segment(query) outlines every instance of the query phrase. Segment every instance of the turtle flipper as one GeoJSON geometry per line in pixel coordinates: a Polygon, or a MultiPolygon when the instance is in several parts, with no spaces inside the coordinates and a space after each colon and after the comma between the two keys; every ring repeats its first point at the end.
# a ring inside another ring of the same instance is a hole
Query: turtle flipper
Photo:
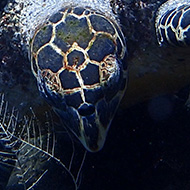
{"type": "Polygon", "coordinates": [[[156,24],[156,28],[158,41],[160,45],[165,44],[170,44],[178,46],[190,45],[190,2],[186,1],[171,1],[169,0],[161,6],[157,14],[156,24]]]}

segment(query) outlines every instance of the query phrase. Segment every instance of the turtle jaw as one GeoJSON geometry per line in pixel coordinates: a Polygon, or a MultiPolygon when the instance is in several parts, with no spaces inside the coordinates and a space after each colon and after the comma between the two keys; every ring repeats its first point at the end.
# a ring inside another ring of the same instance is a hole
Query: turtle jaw
{"type": "MultiPolygon", "coordinates": [[[[110,125],[109,125],[105,128],[99,121],[98,123],[94,123],[94,127],[95,129],[97,128],[99,132],[100,133],[95,134],[94,131],[94,130],[90,123],[85,127],[88,128],[88,133],[84,131],[83,132],[82,136],[78,137],[78,138],[83,145],[87,150],[91,152],[95,152],[100,151],[103,147],[105,143],[107,135],[108,130],[110,125]]],[[[82,125],[84,123],[81,123],[81,129],[82,127],[84,130],[84,125],[82,125]]],[[[85,119],[87,120],[86,117],[85,119]]]]}

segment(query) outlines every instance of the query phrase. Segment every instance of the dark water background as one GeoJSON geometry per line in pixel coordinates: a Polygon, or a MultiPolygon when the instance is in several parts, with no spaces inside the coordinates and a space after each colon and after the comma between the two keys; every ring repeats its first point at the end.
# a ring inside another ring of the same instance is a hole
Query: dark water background
{"type": "Polygon", "coordinates": [[[156,97],[149,101],[140,104],[125,110],[119,110],[116,115],[108,135],[107,141],[104,148],[101,152],[94,154],[89,154],[83,170],[83,181],[81,189],[99,189],[106,190],[110,189],[149,190],[190,190],[190,113],[184,105],[186,97],[188,94],[188,88],[185,88],[176,95],[167,95],[156,97]]]}
{"type": "MultiPolygon", "coordinates": [[[[105,146],[99,153],[88,153],[83,167],[80,190],[140,190],[190,190],[190,112],[188,108],[185,104],[189,93],[190,88],[188,86],[173,94],[162,95],[129,108],[124,109],[120,108],[115,117],[110,128],[105,146]]],[[[0,1],[0,11],[1,11],[7,1],[0,1]]]]}

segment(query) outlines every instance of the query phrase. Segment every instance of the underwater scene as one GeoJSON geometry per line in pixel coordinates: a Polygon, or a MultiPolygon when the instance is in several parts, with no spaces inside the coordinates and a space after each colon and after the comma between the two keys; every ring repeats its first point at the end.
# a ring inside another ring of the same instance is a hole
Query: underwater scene
{"type": "Polygon", "coordinates": [[[190,0],[184,0],[68,0],[0,0],[0,190],[127,190],[190,190],[190,22],[190,0]]]}

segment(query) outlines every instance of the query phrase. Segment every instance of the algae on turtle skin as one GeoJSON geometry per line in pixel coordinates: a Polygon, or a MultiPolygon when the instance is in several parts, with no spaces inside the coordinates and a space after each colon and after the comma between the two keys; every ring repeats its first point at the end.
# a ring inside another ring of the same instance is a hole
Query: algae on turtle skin
{"type": "MultiPolygon", "coordinates": [[[[66,42],[68,42],[72,39],[71,36],[71,34],[70,33],[66,33],[62,30],[59,30],[57,33],[57,37],[66,42]]],[[[69,44],[70,44],[71,43],[69,43],[69,44]]]]}
{"type": "Polygon", "coordinates": [[[73,27],[75,29],[78,25],[79,27],[80,22],[79,19],[74,19],[76,20],[71,20],[67,21],[67,23],[68,27],[72,29],[73,27]]]}
{"type": "Polygon", "coordinates": [[[92,37],[92,34],[90,34],[89,29],[87,26],[82,27],[80,22],[76,19],[75,21],[71,20],[67,21],[66,22],[63,27],[60,27],[60,29],[57,29],[57,37],[66,43],[70,44],[71,46],[73,43],[74,42],[78,42],[76,43],[81,44],[82,48],[84,45],[86,48],[87,44],[85,43],[86,44],[82,44],[87,41],[90,41],[92,37]],[[69,28],[69,30],[66,29],[69,28]]]}

